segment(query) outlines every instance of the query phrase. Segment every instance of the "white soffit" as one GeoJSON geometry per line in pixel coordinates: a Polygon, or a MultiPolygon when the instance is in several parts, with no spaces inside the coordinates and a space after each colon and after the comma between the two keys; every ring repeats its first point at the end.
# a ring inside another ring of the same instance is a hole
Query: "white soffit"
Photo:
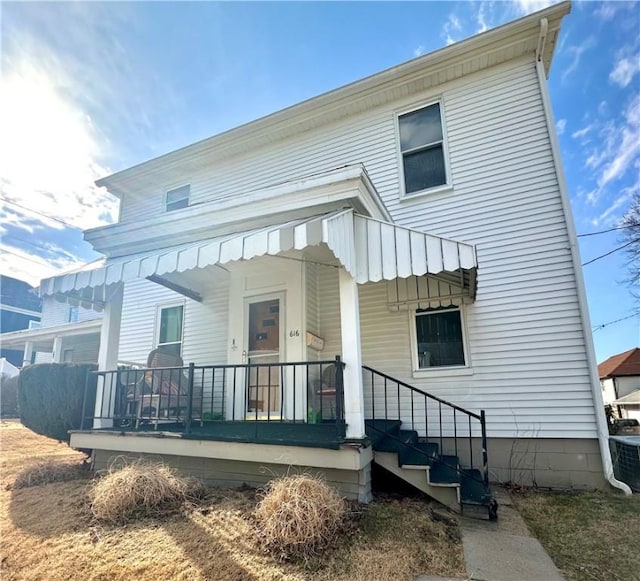
{"type": "Polygon", "coordinates": [[[109,261],[101,268],[70,273],[43,280],[40,287],[42,296],[72,292],[87,288],[103,287],[116,283],[181,272],[269,255],[275,255],[292,250],[299,250],[325,243],[348,272],[360,283],[371,282],[476,268],[475,248],[470,245],[426,234],[386,222],[358,215],[352,209],[312,217],[249,231],[109,261]]]}

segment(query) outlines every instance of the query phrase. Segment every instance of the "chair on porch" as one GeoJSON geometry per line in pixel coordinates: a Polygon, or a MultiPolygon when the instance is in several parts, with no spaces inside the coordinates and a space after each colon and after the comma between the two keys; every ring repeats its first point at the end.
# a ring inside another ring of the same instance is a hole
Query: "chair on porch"
{"type": "Polygon", "coordinates": [[[138,402],[138,417],[143,418],[169,418],[179,420],[184,418],[188,404],[188,378],[182,369],[171,369],[184,367],[184,362],[180,356],[160,347],[150,351],[147,360],[147,371],[144,372],[142,392],[138,402]]]}

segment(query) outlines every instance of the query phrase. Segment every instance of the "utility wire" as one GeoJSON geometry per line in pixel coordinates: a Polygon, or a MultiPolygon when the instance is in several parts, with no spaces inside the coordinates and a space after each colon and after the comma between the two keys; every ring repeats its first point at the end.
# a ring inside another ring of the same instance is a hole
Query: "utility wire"
{"type": "Polygon", "coordinates": [[[29,208],[0,196],[0,200],[6,203],[17,207],[29,212],[33,213],[50,220],[58,222],[68,227],[79,230],[82,230],[82,228],[71,224],[61,219],[51,216],[42,213],[36,210],[29,208]]]}
{"type": "Polygon", "coordinates": [[[640,223],[635,223],[627,225],[609,228],[609,229],[589,233],[577,234],[577,237],[585,237],[597,235],[619,230],[635,228],[640,226],[640,223]]]}
{"type": "Polygon", "coordinates": [[[588,265],[600,259],[610,255],[622,249],[631,245],[632,244],[640,242],[640,238],[636,238],[606,253],[596,257],[588,261],[583,263],[582,266],[588,265]]]}
{"type": "Polygon", "coordinates": [[[640,316],[640,313],[635,313],[625,317],[600,325],[593,327],[592,332],[595,332],[608,326],[628,319],[640,316]]]}

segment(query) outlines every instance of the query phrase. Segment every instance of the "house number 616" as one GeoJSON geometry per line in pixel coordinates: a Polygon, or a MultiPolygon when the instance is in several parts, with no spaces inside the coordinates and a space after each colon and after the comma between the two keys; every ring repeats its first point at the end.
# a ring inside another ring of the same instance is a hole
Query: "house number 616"
{"type": "Polygon", "coordinates": [[[292,337],[299,337],[300,335],[300,331],[296,329],[297,330],[290,330],[289,332],[289,336],[292,337]]]}

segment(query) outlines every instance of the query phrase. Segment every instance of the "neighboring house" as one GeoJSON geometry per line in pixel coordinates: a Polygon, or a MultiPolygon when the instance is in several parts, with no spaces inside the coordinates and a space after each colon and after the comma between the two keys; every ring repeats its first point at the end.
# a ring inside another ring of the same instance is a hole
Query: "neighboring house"
{"type": "MultiPolygon", "coordinates": [[[[25,282],[5,275],[0,275],[0,333],[4,333],[38,327],[40,322],[42,302],[34,288],[25,282]]],[[[0,357],[6,358],[8,362],[15,366],[22,366],[23,356],[22,350],[14,349],[0,340],[0,357]]]]}
{"type": "Polygon", "coordinates": [[[604,404],[612,407],[619,418],[634,418],[640,420],[640,348],[634,348],[622,353],[612,356],[600,364],[598,368],[604,404]]]}
{"type": "MultiPolygon", "coordinates": [[[[99,303],[89,302],[86,298],[69,301],[67,295],[47,295],[41,299],[34,295],[42,308],[38,325],[7,332],[3,327],[0,337],[0,344],[10,349],[19,356],[16,365],[20,367],[31,364],[53,362],[97,363],[102,321],[102,311],[99,303]]],[[[85,266],[94,269],[100,262],[85,266]]]]}
{"type": "Polygon", "coordinates": [[[613,481],[606,428],[578,252],[546,82],[567,3],[562,3],[98,181],[121,200],[120,222],[84,233],[95,249],[108,257],[104,267],[42,281],[41,295],[81,296],[104,305],[96,406],[84,429],[71,433],[71,446],[93,450],[94,467],[102,468],[120,454],[156,456],[210,482],[227,485],[258,484],[293,465],[321,471],[348,496],[367,501],[371,493],[371,462],[375,462],[455,509],[463,502],[490,503],[486,478],[557,487],[589,488],[613,481]],[[164,371],[117,371],[118,361],[156,364],[159,347],[164,371]]]}

